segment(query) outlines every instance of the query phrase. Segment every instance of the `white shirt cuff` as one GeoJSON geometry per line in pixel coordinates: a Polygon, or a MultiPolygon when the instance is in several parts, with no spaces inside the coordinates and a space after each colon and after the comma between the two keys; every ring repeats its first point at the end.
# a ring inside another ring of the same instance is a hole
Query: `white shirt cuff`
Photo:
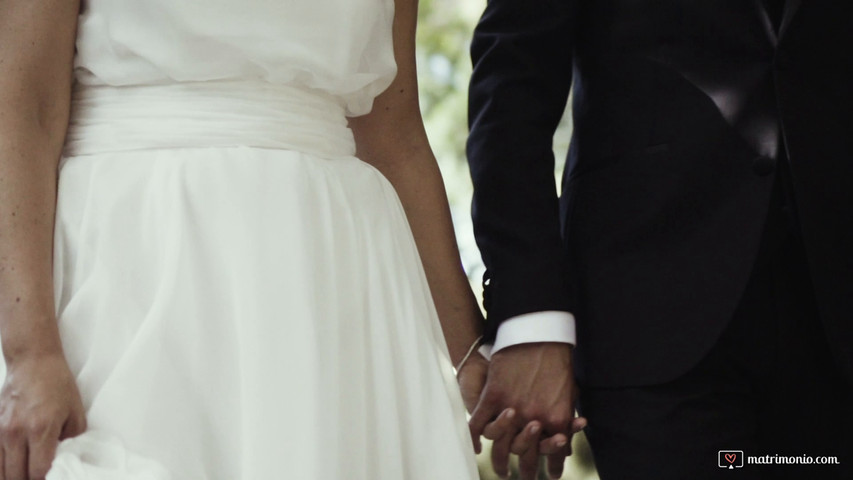
{"type": "Polygon", "coordinates": [[[544,311],[525,314],[509,318],[502,323],[498,328],[497,336],[493,345],[483,345],[477,351],[486,358],[490,359],[492,355],[505,348],[519,344],[549,342],[576,344],[576,333],[575,318],[571,313],[563,311],[544,311]]]}

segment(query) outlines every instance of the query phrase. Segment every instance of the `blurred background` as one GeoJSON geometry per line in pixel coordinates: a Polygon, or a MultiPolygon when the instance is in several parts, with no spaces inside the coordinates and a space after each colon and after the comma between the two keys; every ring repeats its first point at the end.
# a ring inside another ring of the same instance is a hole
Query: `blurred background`
{"type": "MultiPolygon", "coordinates": [[[[473,287],[478,296],[482,294],[480,284],[484,268],[474,240],[470,212],[472,187],[465,157],[465,142],[467,135],[467,89],[471,71],[469,48],[473,30],[486,4],[485,0],[420,0],[418,35],[418,63],[421,105],[428,135],[440,165],[449,198],[464,266],[473,287]]],[[[598,479],[585,438],[580,434],[573,439],[573,454],[567,462],[563,479],[588,480],[598,479]]],[[[554,140],[555,164],[555,183],[561,175],[571,133],[571,119],[565,114],[554,140]]],[[[489,462],[489,449],[485,448],[478,460],[481,478],[485,480],[496,479],[489,462]]],[[[513,478],[518,478],[513,465],[513,478]]],[[[541,472],[541,478],[545,480],[548,476],[541,472]]]]}

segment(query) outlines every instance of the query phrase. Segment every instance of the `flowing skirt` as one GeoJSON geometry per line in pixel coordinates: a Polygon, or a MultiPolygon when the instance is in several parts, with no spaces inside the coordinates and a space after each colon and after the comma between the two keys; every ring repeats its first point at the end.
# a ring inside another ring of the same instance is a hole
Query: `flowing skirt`
{"type": "Polygon", "coordinates": [[[290,150],[237,147],[158,149],[65,157],[61,168],[55,238],[55,281],[58,317],[65,352],[79,385],[88,416],[89,431],[62,443],[48,480],[279,479],[474,479],[477,475],[462,405],[420,261],[405,215],[392,186],[378,171],[354,157],[323,158],[290,150]]]}

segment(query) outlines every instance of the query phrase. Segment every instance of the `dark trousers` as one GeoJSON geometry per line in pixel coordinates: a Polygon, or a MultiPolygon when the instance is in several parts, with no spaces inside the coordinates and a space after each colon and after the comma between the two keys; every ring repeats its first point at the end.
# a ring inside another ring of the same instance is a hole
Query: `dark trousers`
{"type": "Polygon", "coordinates": [[[752,276],[732,320],[712,350],[689,372],[667,384],[622,388],[581,388],[579,412],[590,420],[586,431],[601,479],[695,480],[725,478],[774,479],[853,479],[853,447],[851,441],[853,398],[831,357],[818,313],[803,246],[799,237],[784,175],[776,181],[768,220],[752,276]],[[759,461],[782,461],[777,455],[821,462],[823,457],[837,457],[841,465],[763,465],[747,463],[751,455],[759,461]]]}

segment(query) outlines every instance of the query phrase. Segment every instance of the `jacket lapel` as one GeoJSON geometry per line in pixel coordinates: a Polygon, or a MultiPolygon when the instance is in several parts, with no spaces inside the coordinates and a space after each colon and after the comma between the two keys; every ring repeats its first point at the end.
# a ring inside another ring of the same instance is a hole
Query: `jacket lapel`
{"type": "Polygon", "coordinates": [[[766,5],[765,0],[754,0],[753,4],[770,43],[775,46],[778,42],[778,34],[768,11],[766,5]]]}
{"type": "Polygon", "coordinates": [[[799,9],[803,0],[786,0],[783,14],[783,18],[781,24],[778,36],[778,39],[781,40],[784,36],[792,20],[799,9]]]}

